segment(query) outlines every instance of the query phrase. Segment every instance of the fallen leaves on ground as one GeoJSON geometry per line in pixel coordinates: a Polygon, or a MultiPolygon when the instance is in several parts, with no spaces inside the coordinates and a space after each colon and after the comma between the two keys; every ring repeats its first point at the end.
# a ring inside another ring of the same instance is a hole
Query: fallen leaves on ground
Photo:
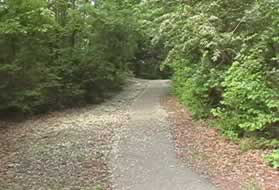
{"type": "Polygon", "coordinates": [[[97,186],[106,189],[111,189],[111,176],[109,162],[115,130],[128,120],[128,110],[129,102],[136,98],[145,87],[146,82],[141,80],[131,79],[123,91],[110,100],[100,105],[92,105],[82,108],[76,108],[35,117],[22,122],[8,122],[0,121],[0,190],[47,190],[51,189],[60,190],[95,190],[97,186]]]}
{"type": "Polygon", "coordinates": [[[199,122],[193,121],[191,115],[184,106],[180,104],[176,97],[169,97],[162,100],[162,102],[169,114],[169,119],[174,125],[174,130],[173,134],[175,139],[178,157],[182,159],[186,164],[194,170],[209,177],[220,189],[227,190],[255,190],[259,189],[268,190],[279,190],[279,171],[267,166],[263,158],[266,155],[271,151],[265,150],[250,150],[245,152],[241,151],[239,145],[232,142],[220,135],[217,129],[208,127],[205,122],[199,122]]]}

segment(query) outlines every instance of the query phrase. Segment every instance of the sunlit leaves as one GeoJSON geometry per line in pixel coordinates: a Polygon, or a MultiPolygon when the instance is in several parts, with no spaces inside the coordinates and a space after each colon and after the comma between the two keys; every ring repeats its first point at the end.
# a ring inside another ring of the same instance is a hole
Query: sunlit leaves
{"type": "Polygon", "coordinates": [[[278,1],[270,1],[238,0],[233,2],[229,0],[218,1],[214,0],[208,1],[175,1],[169,6],[163,1],[150,0],[142,2],[142,6],[152,7],[151,11],[147,11],[145,19],[155,21],[148,23],[154,44],[164,42],[164,46],[169,50],[167,58],[164,63],[171,66],[176,73],[174,78],[176,92],[197,117],[213,113],[224,133],[234,138],[246,132],[268,130],[271,126],[278,125],[279,117],[279,101],[278,46],[278,34],[279,12],[278,1]]]}

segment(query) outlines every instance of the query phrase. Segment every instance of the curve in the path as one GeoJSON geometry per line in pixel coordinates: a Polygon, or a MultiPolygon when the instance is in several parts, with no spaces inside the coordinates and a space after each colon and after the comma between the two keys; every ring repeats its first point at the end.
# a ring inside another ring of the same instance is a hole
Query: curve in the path
{"type": "Polygon", "coordinates": [[[216,188],[205,179],[199,176],[188,168],[184,167],[182,163],[176,158],[174,143],[171,136],[171,127],[167,120],[167,115],[160,105],[160,98],[168,94],[169,90],[170,82],[165,80],[157,80],[155,81],[149,81],[149,85],[145,90],[135,101],[130,107],[130,119],[127,125],[121,131],[119,135],[119,140],[117,143],[117,147],[112,156],[111,161],[113,181],[113,189],[116,190],[215,190],[216,188]]]}

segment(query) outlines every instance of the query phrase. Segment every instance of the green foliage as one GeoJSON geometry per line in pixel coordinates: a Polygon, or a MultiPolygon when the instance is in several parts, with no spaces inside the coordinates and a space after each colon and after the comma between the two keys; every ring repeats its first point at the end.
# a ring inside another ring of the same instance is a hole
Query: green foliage
{"type": "Polygon", "coordinates": [[[158,28],[152,25],[155,24],[154,19],[163,13],[157,12],[156,5],[156,3],[147,7],[145,6],[145,2],[137,0],[125,0],[124,4],[128,2],[128,6],[132,9],[135,17],[136,17],[137,21],[136,20],[137,30],[138,48],[134,58],[131,63],[129,68],[132,70],[136,77],[151,79],[161,79],[170,78],[172,74],[172,70],[168,67],[162,69],[161,65],[166,56],[167,51],[164,46],[163,42],[159,43],[152,43],[153,32],[158,28]],[[153,15],[153,9],[156,13],[156,15],[153,15]]]}
{"type": "MultiPolygon", "coordinates": [[[[149,0],[141,3],[140,8],[144,10],[141,23],[142,27],[151,38],[153,45],[163,47],[166,53],[164,64],[169,66],[175,71],[174,84],[175,92],[190,109],[196,118],[215,117],[218,125],[224,134],[234,139],[238,138],[252,132],[262,136],[278,127],[279,121],[279,51],[279,33],[278,29],[279,19],[279,6],[278,1],[272,1],[236,0],[233,4],[228,0],[221,1],[217,0],[187,1],[167,1],[149,0]]],[[[270,136],[276,137],[276,134],[270,136]]]]}
{"type": "Polygon", "coordinates": [[[226,126],[233,126],[234,129],[240,131],[250,131],[263,130],[279,121],[278,108],[278,95],[277,90],[269,87],[266,80],[265,68],[263,68],[263,63],[258,59],[253,58],[252,52],[249,56],[245,57],[242,63],[238,62],[234,62],[228,72],[224,82],[222,83],[225,88],[224,96],[224,100],[222,103],[223,107],[214,110],[215,115],[221,118],[226,126]]]}
{"type": "Polygon", "coordinates": [[[247,137],[239,140],[240,147],[242,151],[245,151],[253,149],[275,149],[279,147],[279,140],[275,139],[270,140],[270,139],[254,137],[247,137]]]}
{"type": "Polygon", "coordinates": [[[128,17],[130,12],[127,8],[119,6],[118,2],[104,1],[96,7],[92,5],[91,1],[81,0],[55,0],[51,1],[39,0],[5,0],[0,2],[0,92],[0,113],[35,113],[80,103],[96,101],[105,95],[107,91],[118,89],[123,83],[128,73],[128,61],[133,59],[137,46],[136,31],[134,17],[128,17]]]}
{"type": "Polygon", "coordinates": [[[97,185],[94,189],[95,190],[104,190],[104,189],[101,185],[97,185]]]}
{"type": "MultiPolygon", "coordinates": [[[[142,30],[151,40],[151,45],[160,49],[164,60],[162,68],[168,66],[174,71],[173,81],[174,91],[180,99],[191,111],[195,118],[210,118],[223,134],[238,143],[243,151],[250,149],[278,149],[279,121],[279,16],[279,4],[277,0],[273,1],[267,0],[260,1],[248,0],[238,0],[234,1],[226,0],[201,0],[185,1],[181,0],[171,1],[148,0],[140,3],[137,10],[141,16],[139,22],[142,30]]],[[[279,168],[278,156],[279,150],[265,158],[274,168],[279,168]]],[[[250,185],[246,189],[258,189],[258,185],[250,185]]]]}
{"type": "Polygon", "coordinates": [[[266,157],[265,160],[273,167],[278,169],[279,167],[279,148],[277,151],[273,151],[275,152],[271,154],[266,157]]]}

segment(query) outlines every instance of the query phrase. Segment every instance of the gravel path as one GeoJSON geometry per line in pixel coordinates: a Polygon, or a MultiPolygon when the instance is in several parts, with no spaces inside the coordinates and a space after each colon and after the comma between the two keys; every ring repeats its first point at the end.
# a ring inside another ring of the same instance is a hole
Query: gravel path
{"type": "Polygon", "coordinates": [[[206,181],[185,167],[177,159],[166,112],[160,107],[160,98],[168,93],[169,81],[154,81],[131,79],[126,88],[119,94],[112,99],[102,104],[72,109],[61,112],[56,112],[43,116],[39,116],[20,123],[0,122],[0,190],[85,190],[106,189],[121,190],[125,189],[138,190],[165,190],[210,190],[216,189],[206,181]]]}
{"type": "Polygon", "coordinates": [[[160,105],[160,99],[168,93],[169,87],[169,81],[157,80],[159,81],[150,81],[147,88],[145,90],[134,102],[129,109],[130,119],[125,127],[119,128],[117,139],[114,142],[114,146],[113,156],[111,160],[113,187],[114,190],[214,190],[215,188],[204,179],[200,177],[189,169],[185,168],[181,162],[176,157],[175,149],[170,130],[170,125],[167,120],[167,115],[160,105]]]}
{"type": "Polygon", "coordinates": [[[103,187],[103,189],[111,189],[108,161],[114,134],[116,129],[127,123],[129,102],[133,101],[146,87],[146,81],[132,79],[123,91],[111,100],[99,105],[94,105],[83,108],[76,108],[61,112],[55,112],[41,117],[37,116],[24,122],[18,123],[4,122],[0,122],[0,190],[94,190],[98,187],[103,187]]]}

